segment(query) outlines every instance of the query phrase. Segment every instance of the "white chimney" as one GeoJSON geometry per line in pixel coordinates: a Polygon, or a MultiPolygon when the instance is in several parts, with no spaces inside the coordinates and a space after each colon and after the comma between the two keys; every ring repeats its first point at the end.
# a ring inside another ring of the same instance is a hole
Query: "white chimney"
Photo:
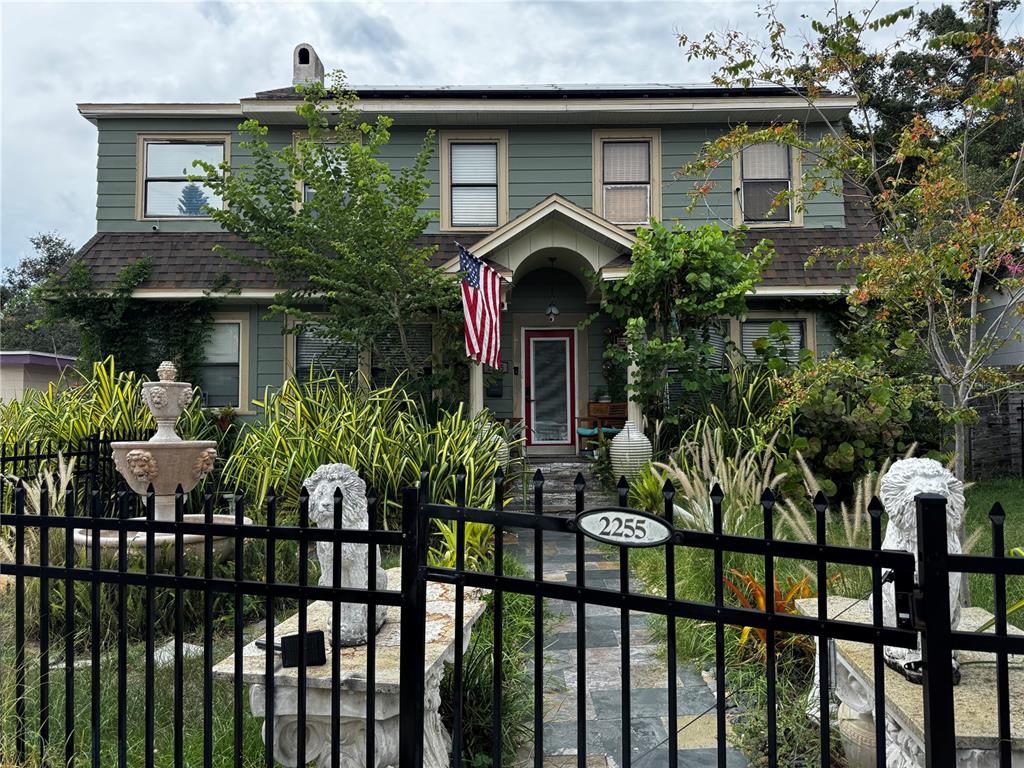
{"type": "Polygon", "coordinates": [[[324,83],[325,74],[323,65],[312,46],[307,43],[301,43],[293,50],[293,85],[299,85],[313,82],[324,83]]]}

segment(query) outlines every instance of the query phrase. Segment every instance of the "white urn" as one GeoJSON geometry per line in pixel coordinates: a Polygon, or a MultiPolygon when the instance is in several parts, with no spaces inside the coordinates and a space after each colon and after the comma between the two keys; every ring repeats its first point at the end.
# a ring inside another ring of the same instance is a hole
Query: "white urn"
{"type": "Polygon", "coordinates": [[[643,467],[651,461],[653,454],[652,444],[645,434],[631,421],[626,421],[623,429],[612,439],[609,451],[612,467],[616,476],[624,476],[628,480],[632,481],[638,476],[643,467]]]}

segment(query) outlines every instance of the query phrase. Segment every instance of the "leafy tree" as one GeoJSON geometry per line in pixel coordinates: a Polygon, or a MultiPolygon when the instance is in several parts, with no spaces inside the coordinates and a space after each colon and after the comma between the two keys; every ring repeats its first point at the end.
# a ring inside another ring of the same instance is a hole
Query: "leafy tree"
{"type": "MultiPolygon", "coordinates": [[[[997,2],[980,2],[974,0],[965,4],[960,12],[946,3],[931,10],[919,10],[907,34],[907,42],[888,55],[883,52],[868,52],[860,72],[865,84],[866,105],[873,119],[875,140],[886,154],[896,151],[900,136],[919,114],[936,115],[948,126],[961,126],[964,119],[964,98],[975,94],[981,81],[987,77],[1005,77],[1024,67],[1024,60],[1011,49],[997,59],[973,55],[971,50],[977,40],[988,36],[996,46],[1004,45],[998,33],[1000,20],[1018,9],[1020,0],[1001,0],[997,2]]],[[[1024,141],[1024,121],[1012,121],[977,136],[968,146],[971,164],[981,168],[995,168],[1024,141]]],[[[867,138],[863,121],[850,121],[847,126],[855,135],[867,138]]],[[[917,159],[907,157],[906,163],[917,166],[917,159]]]]}
{"type": "Polygon", "coordinates": [[[712,331],[719,319],[744,313],[746,295],[754,286],[774,253],[766,241],[761,241],[747,254],[742,249],[743,231],[724,232],[712,224],[688,231],[678,224],[671,229],[652,219],[649,227],[638,229],[630,271],[623,280],[602,282],[602,308],[624,328],[627,345],[610,345],[604,354],[621,366],[634,365],[637,373],[629,388],[631,398],[639,402],[653,416],[675,424],[681,420],[684,403],[667,403],[665,394],[670,382],[695,397],[708,394],[724,381],[722,372],[706,364],[713,352],[709,344],[712,331]]]}
{"type": "Polygon", "coordinates": [[[53,232],[37,234],[29,239],[36,253],[24,259],[14,268],[6,268],[0,288],[0,347],[7,350],[33,350],[68,355],[77,355],[80,347],[79,328],[76,323],[67,321],[46,323],[47,312],[39,288],[50,276],[65,269],[75,254],[75,249],[66,238],[53,232]]]}
{"type": "MultiPolygon", "coordinates": [[[[453,385],[453,367],[417,350],[411,331],[416,324],[433,321],[445,339],[455,341],[460,316],[456,283],[428,265],[431,249],[416,244],[433,216],[420,210],[431,185],[426,173],[434,137],[429,132],[411,165],[395,171],[379,157],[390,138],[391,119],[380,116],[373,125],[359,121],[355,95],[347,89],[342,73],[335,74],[331,92],[316,84],[300,87],[305,99],[297,111],[307,122],[308,135],[283,148],[272,147],[267,140],[267,128],[252,119],[239,126],[245,138],[241,145],[251,157],[249,165],[224,173],[227,169],[200,162],[207,175],[202,181],[228,204],[209,213],[220,225],[264,249],[268,256],[259,262],[274,271],[281,289],[271,310],[299,320],[297,328],[310,327],[321,337],[371,350],[376,361],[386,361],[394,368],[415,372],[406,383],[423,393],[453,385]]],[[[245,261],[239,254],[227,252],[232,258],[245,261]]]]}
{"type": "MultiPolygon", "coordinates": [[[[903,9],[875,18],[874,8],[846,14],[834,8],[824,20],[813,20],[800,45],[793,45],[772,4],[761,10],[767,32],[764,40],[733,31],[693,41],[679,37],[688,57],[718,60],[717,83],[744,87],[766,82],[789,89],[828,130],[819,142],[809,143],[797,122],[737,127],[705,146],[699,158],[679,172],[700,179],[748,143],[771,142],[797,147],[804,159],[800,191],[782,191],[775,202],[800,205],[826,189],[841,194],[844,181],[872,206],[882,232],[872,243],[831,252],[859,270],[856,288],[849,293],[849,306],[868,323],[899,331],[893,336],[894,350],[927,349],[929,366],[947,388],[953,406],[956,476],[963,478],[967,425],[974,415],[972,405],[980,398],[1013,385],[1004,371],[990,365],[991,358],[1008,340],[1019,336],[1024,316],[1024,216],[1020,202],[1024,173],[1024,139],[1017,137],[1009,149],[995,138],[1009,126],[1020,126],[1024,118],[1024,70],[1019,66],[1024,49],[1021,39],[1001,40],[993,26],[999,2],[971,2],[964,6],[971,27],[930,36],[923,49],[941,57],[952,77],[939,79],[909,119],[891,121],[893,135],[887,138],[872,100],[873,75],[898,63],[903,52],[920,53],[920,29],[907,26],[914,9],[903,9]],[[851,94],[856,101],[851,120],[855,130],[847,131],[820,110],[819,98],[834,92],[851,94]],[[870,52],[866,37],[884,30],[895,37],[882,51],[870,52]]],[[[694,204],[714,186],[697,181],[694,204]]]]}
{"type": "Polygon", "coordinates": [[[199,216],[203,214],[204,207],[209,203],[206,195],[198,184],[191,182],[183,188],[177,206],[180,214],[184,216],[199,216]]]}

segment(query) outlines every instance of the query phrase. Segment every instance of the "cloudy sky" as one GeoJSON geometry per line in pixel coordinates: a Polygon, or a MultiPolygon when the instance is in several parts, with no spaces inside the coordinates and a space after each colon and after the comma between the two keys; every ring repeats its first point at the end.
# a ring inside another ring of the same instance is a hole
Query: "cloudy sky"
{"type": "MultiPolygon", "coordinates": [[[[677,30],[693,36],[732,25],[753,33],[763,29],[750,2],[679,0],[675,2],[339,3],[13,3],[0,0],[0,41],[2,73],[0,137],[0,259],[8,267],[30,250],[29,235],[54,229],[79,246],[94,233],[96,130],[77,113],[76,102],[232,101],[261,90],[290,84],[292,48],[300,41],[311,42],[329,69],[343,67],[353,84],[445,84],[706,82],[711,67],[702,62],[688,64],[676,45],[677,30]]],[[[792,28],[801,26],[801,14],[821,15],[832,3],[783,1],[782,16],[792,28]]],[[[909,0],[890,3],[896,9],[909,0]]]]}

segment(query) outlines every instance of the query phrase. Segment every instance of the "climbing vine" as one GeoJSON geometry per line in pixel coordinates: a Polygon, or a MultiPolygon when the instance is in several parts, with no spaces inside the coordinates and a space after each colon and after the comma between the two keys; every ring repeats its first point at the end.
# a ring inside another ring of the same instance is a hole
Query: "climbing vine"
{"type": "Polygon", "coordinates": [[[134,298],[133,293],[151,274],[151,261],[141,259],[120,270],[109,291],[97,290],[91,273],[82,261],[75,262],[63,275],[49,279],[45,291],[48,301],[47,322],[74,321],[81,330],[81,363],[92,363],[113,355],[119,370],[134,371],[151,377],[161,361],[167,359],[176,362],[182,380],[198,381],[198,366],[203,362],[205,346],[212,329],[213,300],[208,297],[185,301],[157,301],[134,298]]]}

